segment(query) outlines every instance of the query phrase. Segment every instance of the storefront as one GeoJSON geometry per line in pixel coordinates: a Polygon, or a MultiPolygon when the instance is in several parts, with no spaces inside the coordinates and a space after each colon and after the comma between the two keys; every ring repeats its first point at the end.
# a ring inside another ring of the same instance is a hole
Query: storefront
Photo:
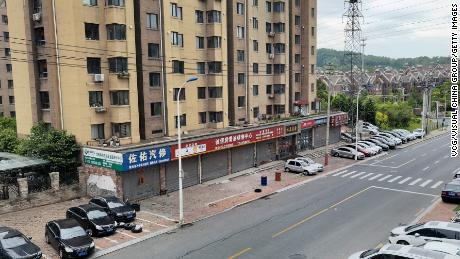
{"type": "Polygon", "coordinates": [[[229,174],[229,163],[228,154],[229,154],[228,150],[224,150],[201,155],[202,163],[201,161],[202,173],[202,182],[204,182],[212,180],[229,174]]]}
{"type": "MultiPolygon", "coordinates": [[[[183,183],[183,189],[194,185],[199,184],[199,168],[198,157],[190,157],[192,158],[182,159],[182,166],[184,174],[183,183]]],[[[166,190],[164,191],[170,192],[175,191],[179,189],[179,175],[178,160],[169,162],[165,166],[166,190]]]]}
{"type": "Polygon", "coordinates": [[[297,150],[296,135],[300,132],[299,129],[299,125],[298,123],[295,123],[291,124],[285,125],[285,137],[281,138],[278,140],[278,144],[279,158],[282,159],[290,157],[295,155],[297,150]]]}
{"type": "Polygon", "coordinates": [[[231,172],[234,173],[238,172],[254,167],[255,158],[254,153],[255,146],[254,144],[250,144],[248,145],[247,145],[231,149],[231,172]]]}
{"type": "Polygon", "coordinates": [[[315,120],[311,119],[311,120],[302,121],[300,124],[301,130],[300,132],[297,136],[297,150],[301,150],[312,149],[313,133],[313,128],[315,124],[315,120]]]}
{"type": "Polygon", "coordinates": [[[260,142],[256,143],[256,165],[258,166],[276,160],[276,140],[272,140],[268,141],[260,142]]]}
{"type": "Polygon", "coordinates": [[[156,195],[160,194],[160,170],[159,166],[152,166],[150,167],[142,168],[131,171],[120,173],[122,180],[123,185],[124,198],[134,200],[145,198],[156,195]]]}

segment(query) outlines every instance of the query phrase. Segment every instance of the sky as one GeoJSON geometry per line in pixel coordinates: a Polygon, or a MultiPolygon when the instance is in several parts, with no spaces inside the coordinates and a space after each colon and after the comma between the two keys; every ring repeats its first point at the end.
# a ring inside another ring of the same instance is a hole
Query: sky
{"type": "MultiPolygon", "coordinates": [[[[366,54],[396,58],[426,56],[448,56],[450,52],[450,3],[454,0],[362,0],[362,12],[364,17],[361,21],[364,36],[367,40],[365,50],[366,54]]],[[[344,50],[344,29],[346,21],[342,16],[346,12],[344,0],[318,0],[318,48],[330,48],[338,50],[344,50]]]]}

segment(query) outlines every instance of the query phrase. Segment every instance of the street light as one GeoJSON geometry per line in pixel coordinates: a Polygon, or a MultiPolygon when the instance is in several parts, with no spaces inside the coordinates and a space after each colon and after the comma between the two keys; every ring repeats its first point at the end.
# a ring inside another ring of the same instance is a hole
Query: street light
{"type": "MultiPolygon", "coordinates": [[[[362,90],[364,90],[372,87],[372,86],[369,81],[367,85],[363,85],[358,91],[357,96],[357,103],[356,114],[355,137],[355,149],[356,153],[357,155],[358,150],[358,131],[359,113],[359,96],[362,90]]],[[[355,159],[356,161],[358,156],[356,155],[355,155],[355,159]]]]}
{"type": "Polygon", "coordinates": [[[183,225],[184,221],[183,204],[183,187],[182,183],[183,181],[182,158],[181,135],[181,125],[180,98],[180,94],[182,90],[186,85],[187,83],[198,80],[198,77],[194,76],[192,76],[182,84],[177,93],[176,98],[177,117],[178,141],[178,163],[179,185],[179,225],[183,225]]]}
{"type": "MultiPolygon", "coordinates": [[[[327,83],[326,85],[328,93],[327,112],[327,125],[326,136],[325,155],[325,160],[324,165],[327,166],[328,164],[329,150],[328,152],[329,146],[329,140],[330,120],[330,105],[331,93],[333,86],[334,85],[330,85],[327,83]]],[[[327,65],[326,72],[329,76],[330,75],[332,74],[333,66],[332,62],[327,65]]]]}

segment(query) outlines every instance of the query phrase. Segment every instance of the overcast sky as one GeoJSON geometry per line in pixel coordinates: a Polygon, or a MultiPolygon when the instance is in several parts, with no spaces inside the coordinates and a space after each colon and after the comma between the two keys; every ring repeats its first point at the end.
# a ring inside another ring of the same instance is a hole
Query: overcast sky
{"type": "MultiPolygon", "coordinates": [[[[368,39],[365,54],[369,54],[397,58],[401,57],[436,56],[448,56],[450,51],[450,0],[363,0],[363,8],[364,21],[361,19],[364,35],[368,39]]],[[[347,11],[344,7],[344,0],[318,0],[318,48],[330,48],[338,50],[344,50],[344,29],[346,21],[342,16],[347,11]]]]}

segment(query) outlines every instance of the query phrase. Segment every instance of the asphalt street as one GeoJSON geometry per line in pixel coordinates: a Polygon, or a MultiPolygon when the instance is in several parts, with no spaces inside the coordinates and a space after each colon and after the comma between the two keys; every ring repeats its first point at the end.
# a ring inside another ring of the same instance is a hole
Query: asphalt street
{"type": "Polygon", "coordinates": [[[409,147],[392,151],[385,155],[345,169],[284,192],[250,203],[167,234],[156,237],[109,254],[103,258],[284,258],[292,259],[301,258],[318,258],[325,259],[346,258],[355,251],[368,249],[387,242],[389,231],[399,224],[406,224],[411,222],[437,199],[441,189],[452,177],[454,171],[459,168],[460,160],[449,158],[449,135],[443,135],[409,147]]]}

